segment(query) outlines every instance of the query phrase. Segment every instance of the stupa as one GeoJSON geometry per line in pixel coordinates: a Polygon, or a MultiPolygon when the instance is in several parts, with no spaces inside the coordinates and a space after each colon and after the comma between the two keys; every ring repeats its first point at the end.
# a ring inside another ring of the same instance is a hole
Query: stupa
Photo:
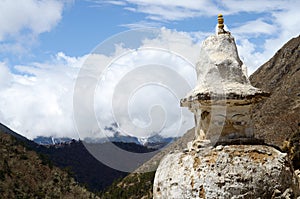
{"type": "Polygon", "coordinates": [[[195,128],[196,140],[207,140],[213,143],[220,142],[243,141],[241,142],[253,141],[254,137],[253,128],[251,122],[251,111],[252,105],[258,102],[270,94],[252,86],[248,78],[245,66],[239,57],[235,41],[229,31],[224,30],[224,20],[221,14],[218,17],[217,34],[209,37],[203,42],[198,63],[196,64],[196,68],[198,79],[198,84],[186,97],[181,100],[181,107],[187,107],[194,113],[195,119],[195,128]]]}
{"type": "Polygon", "coordinates": [[[251,121],[251,107],[259,101],[269,96],[269,94],[251,85],[247,76],[245,67],[239,57],[234,39],[228,31],[224,30],[224,18],[219,14],[218,19],[217,34],[209,37],[203,42],[197,65],[198,84],[186,97],[181,100],[181,106],[189,108],[195,114],[196,130],[196,139],[188,144],[188,149],[181,151],[175,150],[164,156],[160,162],[155,174],[153,186],[153,199],[175,198],[204,199],[228,199],[271,198],[277,199],[282,198],[300,198],[299,183],[287,154],[282,152],[271,146],[265,145],[262,140],[255,139],[251,121]]]}

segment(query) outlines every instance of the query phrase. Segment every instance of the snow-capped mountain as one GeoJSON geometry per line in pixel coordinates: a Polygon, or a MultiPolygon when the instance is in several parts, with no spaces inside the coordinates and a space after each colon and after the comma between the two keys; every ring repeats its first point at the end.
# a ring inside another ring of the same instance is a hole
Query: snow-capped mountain
{"type": "MultiPolygon", "coordinates": [[[[124,135],[118,131],[118,126],[116,123],[112,123],[110,127],[105,127],[104,130],[107,131],[109,136],[105,137],[94,138],[88,137],[83,139],[84,142],[91,143],[97,143],[114,142],[133,143],[151,148],[161,148],[167,145],[172,142],[176,138],[168,137],[164,137],[158,134],[156,134],[150,137],[137,137],[128,135],[124,135]]],[[[59,144],[68,143],[72,141],[74,139],[65,137],[60,138],[40,136],[32,140],[34,141],[34,142],[41,145],[55,145],[59,144]]]]}
{"type": "Polygon", "coordinates": [[[54,145],[59,144],[72,142],[71,141],[74,139],[65,137],[61,138],[50,137],[40,136],[36,137],[38,138],[33,139],[34,142],[41,145],[54,145]]]}

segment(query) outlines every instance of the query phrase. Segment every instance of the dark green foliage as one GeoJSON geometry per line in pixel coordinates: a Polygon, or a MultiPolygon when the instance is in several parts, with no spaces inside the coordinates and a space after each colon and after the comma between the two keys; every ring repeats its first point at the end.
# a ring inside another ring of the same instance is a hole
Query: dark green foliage
{"type": "Polygon", "coordinates": [[[23,141],[18,141],[9,134],[1,132],[0,128],[0,198],[20,198],[24,199],[39,198],[96,198],[96,196],[87,191],[85,188],[81,187],[65,172],[55,167],[50,168],[51,163],[47,157],[43,155],[39,155],[35,152],[31,150],[24,144],[19,144],[23,141]]]}
{"type": "Polygon", "coordinates": [[[150,172],[146,173],[133,173],[122,179],[119,179],[113,182],[113,184],[101,193],[100,196],[103,199],[129,199],[152,198],[152,194],[153,184],[155,172],[150,172]]]}
{"type": "Polygon", "coordinates": [[[20,157],[21,160],[27,160],[29,158],[24,154],[23,153],[20,157]]]}
{"type": "MultiPolygon", "coordinates": [[[[119,171],[109,167],[104,164],[93,157],[86,148],[83,142],[74,140],[72,142],[63,144],[57,146],[41,147],[37,148],[37,151],[42,154],[46,155],[46,157],[41,157],[43,163],[47,163],[47,156],[55,166],[57,166],[66,171],[72,176],[83,186],[89,189],[90,191],[97,192],[101,191],[112,184],[114,180],[119,178],[123,178],[128,175],[128,173],[119,171]]],[[[132,143],[128,143],[116,142],[115,145],[120,148],[127,151],[138,153],[145,153],[153,150],[143,146],[132,143]]],[[[91,145],[93,145],[97,148],[105,147],[103,146],[109,143],[96,143],[91,145]]]]}
{"type": "Polygon", "coordinates": [[[5,179],[5,171],[1,170],[0,171],[0,181],[4,181],[5,179]]]}
{"type": "MultiPolygon", "coordinates": [[[[52,169],[55,165],[56,166],[66,171],[68,174],[76,179],[76,181],[90,190],[95,192],[103,190],[105,187],[110,186],[115,179],[122,178],[128,175],[128,173],[123,172],[115,170],[103,164],[92,156],[81,141],[72,140],[70,143],[66,143],[47,147],[39,145],[14,132],[8,128],[1,124],[0,125],[0,131],[13,136],[10,136],[12,148],[14,148],[14,153],[19,153],[15,146],[18,145],[22,146],[28,151],[34,151],[38,153],[42,165],[47,166],[52,169]]],[[[127,151],[138,153],[146,153],[154,150],[143,146],[132,143],[128,143],[116,142],[115,145],[120,148],[127,151]]],[[[24,153],[21,150],[19,158],[24,161],[29,155],[20,155],[24,153]]],[[[97,142],[96,147],[100,147],[106,144],[98,144],[97,142]]]]}
{"type": "Polygon", "coordinates": [[[53,164],[49,157],[47,155],[40,153],[38,154],[40,159],[41,159],[41,163],[44,165],[47,165],[51,168],[53,168],[53,164]]]}

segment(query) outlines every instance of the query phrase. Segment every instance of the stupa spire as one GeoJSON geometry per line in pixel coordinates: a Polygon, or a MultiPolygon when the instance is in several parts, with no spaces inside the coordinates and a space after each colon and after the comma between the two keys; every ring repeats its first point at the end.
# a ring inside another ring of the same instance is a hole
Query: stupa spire
{"type": "Polygon", "coordinates": [[[224,30],[224,19],[222,14],[219,14],[218,17],[218,32],[217,30],[218,35],[221,34],[231,34],[229,32],[224,30]]]}
{"type": "Polygon", "coordinates": [[[224,27],[224,19],[222,14],[219,14],[218,17],[218,28],[223,29],[224,27]]]}

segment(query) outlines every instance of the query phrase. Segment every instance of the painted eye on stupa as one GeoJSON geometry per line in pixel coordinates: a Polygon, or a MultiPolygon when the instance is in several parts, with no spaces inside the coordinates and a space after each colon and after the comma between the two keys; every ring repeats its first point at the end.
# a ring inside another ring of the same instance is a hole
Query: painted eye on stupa
{"type": "Polygon", "coordinates": [[[233,125],[241,125],[239,126],[243,125],[246,125],[248,123],[245,121],[235,121],[234,120],[233,125]]]}
{"type": "Polygon", "coordinates": [[[242,114],[236,114],[234,115],[230,118],[234,121],[241,121],[246,119],[246,115],[242,114]]]}

